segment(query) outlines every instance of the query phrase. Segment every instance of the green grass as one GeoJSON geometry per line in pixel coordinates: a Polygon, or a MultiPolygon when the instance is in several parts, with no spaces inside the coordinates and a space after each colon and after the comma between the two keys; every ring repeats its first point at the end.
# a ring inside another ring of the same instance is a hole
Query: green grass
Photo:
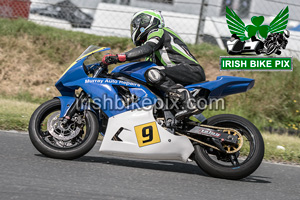
{"type": "Polygon", "coordinates": [[[28,37],[28,40],[32,40],[38,49],[38,53],[45,55],[52,61],[61,64],[66,64],[66,60],[71,57],[77,57],[80,52],[81,47],[87,48],[90,45],[106,46],[123,51],[129,47],[133,47],[132,41],[128,38],[110,37],[102,37],[90,34],[86,34],[79,32],[68,31],[51,27],[38,25],[32,22],[20,19],[16,20],[12,20],[0,18],[0,36],[13,37],[13,38],[24,37],[24,36],[28,37]]]}
{"type": "Polygon", "coordinates": [[[11,130],[22,130],[26,131],[28,127],[29,120],[31,116],[31,115],[34,111],[39,105],[40,104],[12,99],[6,99],[0,98],[0,129],[11,130]]]}
{"type": "Polygon", "coordinates": [[[42,97],[37,97],[33,96],[30,92],[26,90],[27,91],[19,92],[15,95],[10,95],[3,93],[4,94],[0,94],[0,99],[9,99],[13,101],[26,102],[36,104],[41,104],[46,101],[52,98],[47,97],[41,98],[42,97]]]}
{"type": "Polygon", "coordinates": [[[66,43],[74,43],[78,45],[84,46],[88,46],[92,44],[101,44],[104,46],[109,46],[113,48],[118,48],[122,50],[126,49],[128,45],[129,46],[134,46],[129,38],[111,37],[103,37],[90,34],[87,34],[79,32],[68,31],[56,28],[45,26],[41,26],[31,22],[21,19],[16,20],[12,20],[0,18],[0,25],[1,27],[0,32],[0,36],[4,36],[19,37],[26,34],[27,35],[35,38],[37,43],[41,40],[48,41],[45,45],[51,47],[51,43],[59,41],[63,41],[67,42],[58,46],[69,45],[66,43]]]}
{"type": "Polygon", "coordinates": [[[300,164],[300,138],[296,136],[280,135],[277,134],[263,133],[263,137],[265,142],[265,159],[268,160],[272,161],[291,162],[300,164]],[[286,149],[285,150],[277,149],[277,146],[282,146],[286,149]]]}

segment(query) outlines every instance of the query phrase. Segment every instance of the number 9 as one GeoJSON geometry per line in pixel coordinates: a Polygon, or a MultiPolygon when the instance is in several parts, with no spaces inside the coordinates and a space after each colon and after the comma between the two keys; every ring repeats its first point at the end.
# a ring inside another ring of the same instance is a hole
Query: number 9
{"type": "Polygon", "coordinates": [[[143,140],[143,143],[151,142],[153,139],[153,127],[151,126],[146,126],[148,127],[144,127],[142,130],[142,136],[145,138],[149,137],[147,138],[149,139],[143,140]]]}

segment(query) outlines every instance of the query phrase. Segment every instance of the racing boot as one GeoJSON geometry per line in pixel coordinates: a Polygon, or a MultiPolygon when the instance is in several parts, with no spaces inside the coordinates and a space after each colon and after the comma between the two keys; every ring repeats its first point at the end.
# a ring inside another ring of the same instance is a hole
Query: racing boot
{"type": "Polygon", "coordinates": [[[175,114],[175,118],[178,120],[180,120],[197,112],[198,110],[195,99],[191,97],[191,96],[190,92],[181,85],[180,84],[176,84],[170,88],[169,97],[174,99],[178,99],[182,104],[183,105],[182,110],[181,110],[175,114]]]}

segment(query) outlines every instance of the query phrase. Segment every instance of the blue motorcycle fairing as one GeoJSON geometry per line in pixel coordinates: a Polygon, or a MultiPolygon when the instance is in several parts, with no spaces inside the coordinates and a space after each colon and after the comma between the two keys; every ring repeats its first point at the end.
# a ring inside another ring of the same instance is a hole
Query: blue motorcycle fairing
{"type": "Polygon", "coordinates": [[[55,85],[62,95],[63,96],[74,96],[74,91],[69,89],[69,88],[64,87],[64,84],[71,81],[76,80],[83,78],[88,77],[85,71],[84,72],[83,64],[87,57],[99,52],[110,50],[110,48],[108,48],[102,47],[79,57],[76,61],[71,64],[68,69],[67,69],[56,83],[55,85]]]}
{"type": "Polygon", "coordinates": [[[136,62],[124,64],[116,67],[112,70],[111,74],[120,73],[129,76],[133,77],[133,78],[137,79],[146,83],[146,78],[145,80],[144,74],[148,69],[157,65],[153,63],[148,61],[143,61],[145,62],[136,62]]]}
{"type": "Polygon", "coordinates": [[[118,80],[106,78],[92,78],[88,77],[64,84],[64,86],[72,90],[73,89],[81,87],[94,101],[94,105],[95,104],[109,117],[128,111],[148,106],[156,104],[157,97],[150,91],[145,87],[139,84],[135,83],[118,80]],[[117,93],[115,86],[125,86],[129,87],[130,92],[137,97],[137,102],[134,102],[129,105],[125,107],[122,100],[117,93]],[[110,98],[113,102],[111,104],[110,98]]]}
{"type": "MultiPolygon", "coordinates": [[[[76,99],[75,97],[65,96],[60,96],[58,97],[54,97],[59,99],[61,103],[60,118],[65,117],[70,107],[75,103],[76,99]]],[[[98,116],[99,122],[100,124],[101,120],[98,115],[100,115],[90,106],[92,105],[88,104],[86,105],[81,105],[81,111],[88,110],[93,112],[98,116]]],[[[102,135],[104,134],[100,132],[102,135]]]]}
{"type": "Polygon", "coordinates": [[[60,117],[64,117],[71,106],[75,102],[76,98],[75,97],[65,96],[61,96],[57,97],[54,98],[58,98],[60,100],[61,104],[61,108],[60,117]]]}
{"type": "Polygon", "coordinates": [[[83,68],[84,67],[75,67],[78,66],[82,66],[84,61],[85,60],[80,60],[72,66],[69,70],[68,68],[68,73],[66,73],[57,81],[55,85],[62,95],[63,96],[73,96],[74,94],[74,90],[79,89],[77,88],[72,88],[70,91],[70,88],[65,87],[64,84],[74,80],[81,79],[87,77],[87,76],[83,68]],[[72,76],[69,75],[72,74],[72,76]]]}
{"type": "Polygon", "coordinates": [[[254,85],[255,80],[253,79],[240,77],[226,76],[218,76],[216,80],[194,84],[186,86],[187,89],[191,91],[197,88],[204,88],[209,90],[210,91],[209,98],[219,98],[224,97],[228,95],[245,92],[253,87],[254,85]]]}

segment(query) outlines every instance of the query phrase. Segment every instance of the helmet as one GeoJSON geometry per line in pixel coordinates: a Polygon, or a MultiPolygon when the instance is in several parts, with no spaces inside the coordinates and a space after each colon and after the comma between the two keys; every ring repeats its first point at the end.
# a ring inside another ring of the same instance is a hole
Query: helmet
{"type": "Polygon", "coordinates": [[[152,30],[156,28],[163,28],[164,26],[164,21],[162,16],[159,11],[153,10],[143,10],[145,11],[141,11],[134,14],[131,21],[131,38],[133,42],[136,46],[140,46],[147,39],[146,37],[148,33],[152,30]]]}

